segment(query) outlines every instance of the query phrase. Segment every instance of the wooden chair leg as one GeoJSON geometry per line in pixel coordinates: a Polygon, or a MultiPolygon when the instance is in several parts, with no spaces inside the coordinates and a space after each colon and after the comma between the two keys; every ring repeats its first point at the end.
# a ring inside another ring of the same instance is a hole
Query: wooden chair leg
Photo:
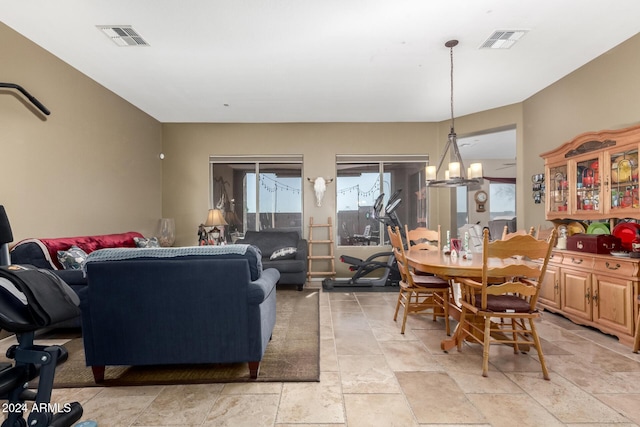
{"type": "Polygon", "coordinates": [[[518,340],[517,323],[514,317],[511,320],[511,327],[513,331],[512,334],[514,343],[513,346],[514,350],[514,354],[518,354],[519,350],[518,345],[518,340]]]}
{"type": "Polygon", "coordinates": [[[533,338],[538,355],[541,365],[543,373],[543,378],[546,380],[550,380],[549,373],[546,364],[543,353],[540,340],[535,327],[533,318],[530,318],[529,321],[532,338],[533,338]]]}
{"type": "Polygon", "coordinates": [[[483,374],[482,372],[483,377],[487,377],[489,368],[489,354],[491,335],[490,337],[491,327],[491,320],[490,316],[486,316],[485,319],[484,335],[483,352],[483,374]]]}
{"type": "MultiPolygon", "coordinates": [[[[634,342],[633,352],[637,354],[640,349],[640,308],[639,311],[638,318],[636,324],[636,328],[634,342]]],[[[640,299],[639,297],[639,301],[640,303],[640,299]]]]}
{"type": "Polygon", "coordinates": [[[409,310],[410,308],[411,301],[413,297],[413,292],[409,291],[407,291],[408,294],[405,299],[404,306],[403,319],[401,329],[401,334],[404,334],[409,310]]]}
{"type": "Polygon", "coordinates": [[[462,347],[466,333],[465,331],[466,323],[468,324],[466,307],[464,305],[461,310],[460,319],[456,331],[457,331],[456,342],[457,346],[457,350],[460,352],[462,349],[462,347]]]}
{"type": "Polygon", "coordinates": [[[447,336],[451,335],[450,327],[449,312],[449,289],[447,288],[443,294],[443,305],[445,321],[446,332],[447,336]]]}
{"type": "Polygon", "coordinates": [[[393,320],[396,321],[399,310],[400,304],[401,306],[401,301],[403,293],[403,292],[402,288],[400,288],[397,301],[395,310],[393,320]]]}

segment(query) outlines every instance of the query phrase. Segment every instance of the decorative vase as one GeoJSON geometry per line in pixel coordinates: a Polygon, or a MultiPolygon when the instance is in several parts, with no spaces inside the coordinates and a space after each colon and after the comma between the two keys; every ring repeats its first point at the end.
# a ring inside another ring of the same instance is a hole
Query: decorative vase
{"type": "Polygon", "coordinates": [[[157,235],[159,243],[161,247],[168,247],[172,246],[175,241],[175,222],[173,218],[161,218],[159,224],[158,235],[157,235]]]}

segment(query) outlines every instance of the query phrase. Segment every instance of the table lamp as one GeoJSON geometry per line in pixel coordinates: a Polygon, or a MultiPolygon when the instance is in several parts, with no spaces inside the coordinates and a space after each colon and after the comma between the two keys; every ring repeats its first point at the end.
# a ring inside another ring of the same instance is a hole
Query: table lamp
{"type": "Polygon", "coordinates": [[[220,230],[217,226],[223,226],[227,225],[222,212],[220,209],[210,209],[206,220],[204,224],[205,227],[213,227],[208,233],[211,239],[216,243],[213,244],[219,244],[221,241],[221,234],[220,230]]]}

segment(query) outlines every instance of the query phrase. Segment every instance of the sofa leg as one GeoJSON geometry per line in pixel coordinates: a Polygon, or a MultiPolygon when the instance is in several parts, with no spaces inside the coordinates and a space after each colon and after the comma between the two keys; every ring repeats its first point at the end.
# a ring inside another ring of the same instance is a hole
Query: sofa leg
{"type": "Polygon", "coordinates": [[[256,361],[258,362],[248,362],[250,374],[250,378],[253,379],[257,379],[258,373],[259,373],[259,369],[260,361],[256,361]]]}
{"type": "Polygon", "coordinates": [[[105,366],[92,366],[91,368],[93,373],[94,381],[97,383],[103,383],[105,378],[105,366]]]}
{"type": "Polygon", "coordinates": [[[304,290],[303,289],[303,286],[305,285],[302,284],[298,284],[297,286],[297,290],[300,291],[304,290]]]}

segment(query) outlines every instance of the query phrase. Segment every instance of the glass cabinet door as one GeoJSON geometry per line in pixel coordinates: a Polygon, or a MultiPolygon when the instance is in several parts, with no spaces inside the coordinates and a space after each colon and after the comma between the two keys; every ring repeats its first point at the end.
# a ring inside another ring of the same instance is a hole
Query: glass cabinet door
{"type": "Polygon", "coordinates": [[[561,215],[566,214],[568,207],[568,202],[569,186],[567,165],[565,164],[549,168],[549,173],[547,186],[548,198],[549,202],[547,206],[550,214],[557,215],[561,215]]]}
{"type": "Polygon", "coordinates": [[[576,162],[576,188],[574,204],[576,213],[592,213],[601,211],[601,182],[599,157],[595,157],[582,160],[576,162]]]}
{"type": "Polygon", "coordinates": [[[638,193],[638,148],[633,148],[632,150],[621,152],[612,152],[610,155],[610,163],[611,195],[610,208],[612,212],[619,212],[628,209],[635,209],[639,208],[638,193]]]}

